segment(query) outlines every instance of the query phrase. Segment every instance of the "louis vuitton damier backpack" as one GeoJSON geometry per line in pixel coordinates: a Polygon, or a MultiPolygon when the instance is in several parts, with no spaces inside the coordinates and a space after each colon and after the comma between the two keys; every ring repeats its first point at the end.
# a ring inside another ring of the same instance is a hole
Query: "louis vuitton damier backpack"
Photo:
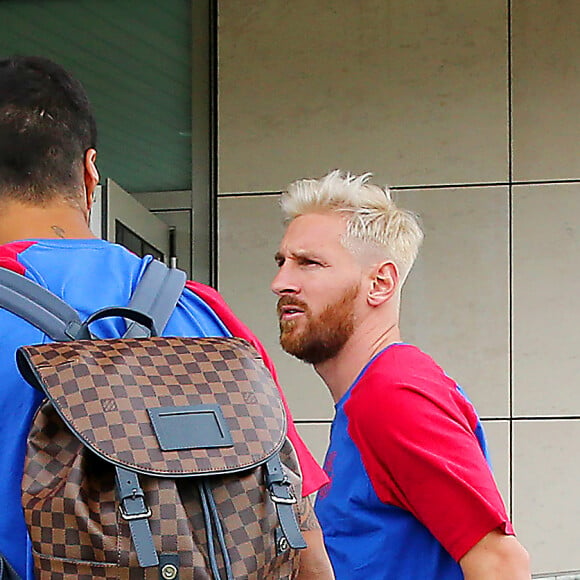
{"type": "Polygon", "coordinates": [[[61,300],[33,282],[6,270],[0,271],[0,304],[43,330],[55,342],[23,347],[17,353],[18,366],[25,379],[46,397],[34,420],[28,443],[21,498],[33,547],[36,573],[40,580],[111,578],[176,580],[291,579],[298,573],[299,549],[306,546],[299,529],[301,478],[296,454],[286,436],[286,418],[276,385],[256,350],[243,339],[226,337],[198,338],[156,336],[162,331],[184,286],[185,275],[152,261],[128,306],[103,309],[84,322],[61,300]],[[92,334],[91,323],[106,316],[120,316],[128,320],[128,332],[119,339],[100,339],[92,334]]]}

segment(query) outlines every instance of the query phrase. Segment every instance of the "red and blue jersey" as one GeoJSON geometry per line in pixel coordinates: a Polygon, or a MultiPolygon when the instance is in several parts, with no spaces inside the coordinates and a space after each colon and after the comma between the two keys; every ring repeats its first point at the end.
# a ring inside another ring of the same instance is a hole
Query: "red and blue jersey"
{"type": "MultiPolygon", "coordinates": [[[[20,273],[52,291],[76,309],[82,321],[96,311],[107,306],[127,304],[151,257],[139,258],[122,247],[97,239],[54,240],[18,241],[0,247],[0,266],[20,273]]],[[[33,579],[33,569],[29,542],[22,511],[20,494],[27,435],[34,415],[42,400],[42,395],[26,383],[19,375],[15,361],[15,352],[19,346],[51,341],[44,333],[11,313],[0,308],[0,408],[3,414],[0,426],[0,494],[2,505],[0,512],[0,550],[24,578],[33,579]]],[[[244,338],[255,346],[277,380],[272,362],[255,336],[232,312],[213,288],[189,281],[163,333],[169,336],[236,336],[244,338]]],[[[296,448],[303,474],[303,492],[306,496],[318,489],[328,480],[297,433],[284,397],[281,393],[288,417],[288,436],[296,448]]],[[[123,335],[125,324],[119,317],[96,321],[92,326],[95,333],[104,339],[123,335]]]]}
{"type": "Polygon", "coordinates": [[[454,381],[427,355],[412,345],[394,344],[385,349],[370,361],[337,404],[324,468],[332,481],[318,492],[316,512],[324,532],[326,546],[338,580],[398,579],[451,580],[464,578],[458,560],[487,534],[498,527],[507,534],[514,533],[489,465],[482,427],[474,408],[454,381]]]}

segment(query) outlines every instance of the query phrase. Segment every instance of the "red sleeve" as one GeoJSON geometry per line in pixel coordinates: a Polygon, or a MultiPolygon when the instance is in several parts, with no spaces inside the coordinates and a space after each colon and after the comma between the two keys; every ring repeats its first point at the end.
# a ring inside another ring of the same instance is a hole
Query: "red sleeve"
{"type": "Polygon", "coordinates": [[[490,468],[474,432],[477,419],[474,409],[458,390],[453,382],[441,372],[427,373],[427,384],[418,384],[402,382],[386,384],[384,368],[375,364],[357,385],[345,407],[349,420],[349,434],[359,449],[374,489],[381,501],[406,509],[425,525],[452,556],[457,561],[488,533],[497,528],[510,535],[514,533],[503,502],[490,468]]]}
{"type": "Polygon", "coordinates": [[[0,266],[18,273],[20,274],[24,274],[26,270],[24,266],[18,261],[18,255],[36,242],[30,241],[18,241],[0,245],[0,266]]]}
{"type": "Polygon", "coordinates": [[[288,436],[296,450],[302,471],[303,481],[303,496],[309,495],[324,486],[328,481],[328,477],[316,461],[297,432],[292,416],[283,392],[280,386],[276,371],[273,363],[263,346],[257,338],[235,315],[217,291],[210,287],[189,280],[186,287],[201,298],[210,306],[233,335],[245,339],[257,349],[271,373],[278,387],[288,420],[288,436]]]}

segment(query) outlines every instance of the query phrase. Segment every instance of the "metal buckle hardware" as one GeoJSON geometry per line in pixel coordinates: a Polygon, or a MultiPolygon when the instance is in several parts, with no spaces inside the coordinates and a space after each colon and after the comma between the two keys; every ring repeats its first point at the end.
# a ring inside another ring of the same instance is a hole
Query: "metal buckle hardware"
{"type": "Polygon", "coordinates": [[[276,495],[272,488],[269,492],[271,498],[274,503],[283,504],[293,504],[297,503],[297,499],[293,494],[291,489],[288,488],[289,498],[279,497],[281,496],[276,495]]]}
{"type": "Polygon", "coordinates": [[[124,510],[122,505],[119,505],[119,511],[123,519],[127,521],[131,521],[135,520],[148,518],[151,517],[152,513],[149,507],[146,512],[139,513],[135,514],[127,514],[124,510]]]}

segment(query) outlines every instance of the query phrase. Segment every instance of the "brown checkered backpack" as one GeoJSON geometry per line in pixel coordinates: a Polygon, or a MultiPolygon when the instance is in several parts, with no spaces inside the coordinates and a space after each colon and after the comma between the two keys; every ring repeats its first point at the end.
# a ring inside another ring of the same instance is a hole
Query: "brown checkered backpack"
{"type": "Polygon", "coordinates": [[[57,342],[23,347],[17,353],[18,366],[25,379],[47,397],[35,417],[29,437],[23,485],[23,507],[33,547],[36,573],[41,580],[109,578],[130,579],[291,579],[297,575],[300,548],[306,547],[298,526],[301,479],[295,451],[286,437],[286,418],[276,385],[256,350],[241,338],[156,337],[156,329],[163,329],[183,287],[185,276],[152,261],[127,308],[115,307],[97,312],[82,324],[69,306],[33,282],[6,270],[0,274],[0,285],[12,289],[0,294],[2,306],[35,324],[57,342]],[[88,325],[105,316],[120,316],[131,322],[123,339],[99,339],[93,336],[88,325]]]}

